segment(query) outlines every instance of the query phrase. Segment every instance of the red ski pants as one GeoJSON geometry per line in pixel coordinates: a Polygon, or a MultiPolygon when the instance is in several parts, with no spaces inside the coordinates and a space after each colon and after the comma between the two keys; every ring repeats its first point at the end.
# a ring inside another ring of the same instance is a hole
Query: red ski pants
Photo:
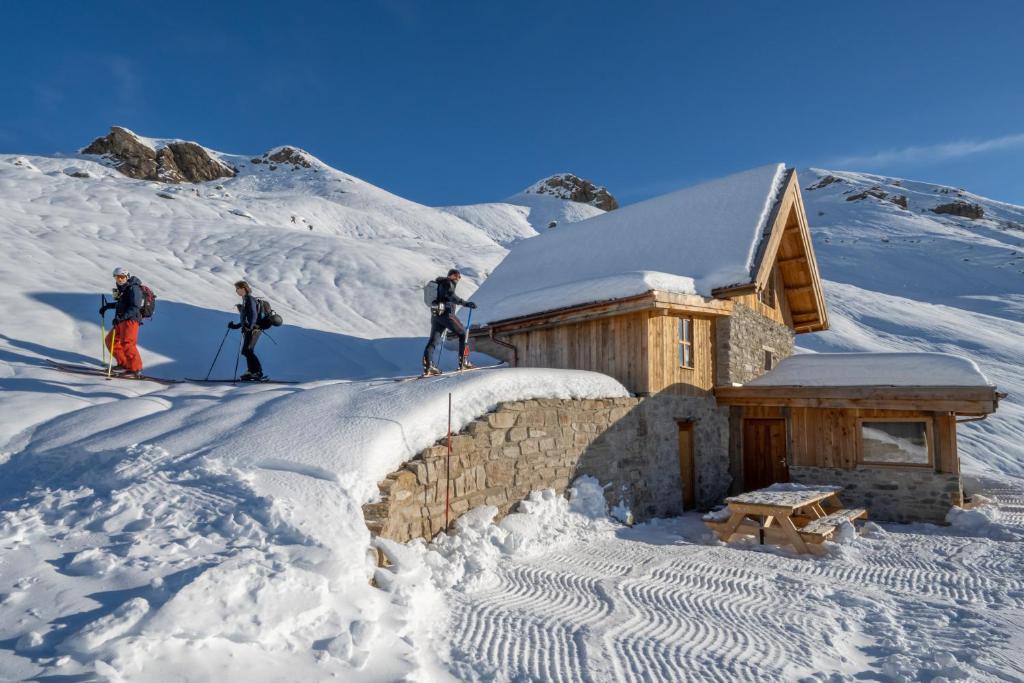
{"type": "Polygon", "coordinates": [[[140,355],[136,346],[140,322],[132,320],[117,322],[106,337],[106,344],[118,364],[132,372],[140,372],[143,367],[140,355]]]}

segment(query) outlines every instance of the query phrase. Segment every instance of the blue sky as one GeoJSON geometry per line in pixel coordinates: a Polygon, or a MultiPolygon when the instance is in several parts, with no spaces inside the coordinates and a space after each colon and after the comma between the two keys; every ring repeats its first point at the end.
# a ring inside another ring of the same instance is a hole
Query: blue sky
{"type": "Polygon", "coordinates": [[[0,151],[40,154],[78,149],[117,122],[145,135],[188,138],[220,150],[255,154],[278,144],[298,144],[332,165],[411,199],[433,205],[498,200],[553,172],[572,171],[606,185],[626,203],[744,168],[773,162],[870,171],[960,186],[991,197],[1024,204],[1024,40],[1024,4],[1015,1],[898,3],[613,2],[566,3],[411,1],[293,2],[3,2],[0,83],[0,151]]]}

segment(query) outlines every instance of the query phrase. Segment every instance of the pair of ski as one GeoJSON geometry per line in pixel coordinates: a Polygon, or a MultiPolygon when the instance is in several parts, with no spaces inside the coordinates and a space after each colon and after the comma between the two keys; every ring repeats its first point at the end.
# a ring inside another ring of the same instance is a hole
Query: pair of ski
{"type": "Polygon", "coordinates": [[[425,374],[395,378],[394,382],[405,382],[423,379],[434,378],[443,378],[455,376],[466,373],[482,370],[486,370],[499,368],[508,366],[504,361],[496,364],[481,366],[475,366],[470,368],[452,371],[447,373],[425,374]]]}
{"type": "MultiPolygon", "coordinates": [[[[111,373],[109,379],[120,379],[138,381],[146,381],[166,385],[185,383],[232,384],[243,383],[297,384],[299,382],[265,379],[254,381],[227,379],[198,379],[194,378],[176,379],[163,378],[146,375],[140,375],[136,377],[128,377],[111,373]]],[[[63,372],[108,378],[108,371],[106,367],[88,365],[64,363],[58,362],[47,358],[47,363],[54,369],[63,372]]]]}

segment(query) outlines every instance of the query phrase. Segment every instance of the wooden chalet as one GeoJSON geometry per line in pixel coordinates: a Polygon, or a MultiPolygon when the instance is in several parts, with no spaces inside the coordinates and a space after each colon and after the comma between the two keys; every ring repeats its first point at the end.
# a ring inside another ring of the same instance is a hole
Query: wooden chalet
{"type": "MultiPolygon", "coordinates": [[[[652,445],[651,463],[680,478],[680,507],[709,506],[728,494],[791,479],[791,475],[858,486],[843,473],[876,466],[866,459],[860,424],[925,419],[928,463],[912,465],[959,478],[955,434],[956,416],[982,416],[996,409],[996,389],[975,378],[970,386],[849,386],[760,384],[756,381],[792,354],[795,335],[826,330],[829,323],[822,285],[796,172],[779,165],[755,169],[666,195],[553,230],[517,245],[473,297],[485,322],[470,329],[475,348],[517,366],[590,370],[614,376],[636,395],[648,397],[652,445]]],[[[894,467],[883,464],[886,477],[896,476],[894,467]]]]}

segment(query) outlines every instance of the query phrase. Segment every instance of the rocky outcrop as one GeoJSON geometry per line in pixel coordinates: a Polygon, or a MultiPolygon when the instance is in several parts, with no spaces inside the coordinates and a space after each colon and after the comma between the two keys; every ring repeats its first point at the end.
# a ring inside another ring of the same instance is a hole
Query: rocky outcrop
{"type": "Polygon", "coordinates": [[[834,183],[842,183],[846,182],[842,179],[832,175],[827,175],[822,178],[816,183],[806,188],[807,191],[811,191],[824,188],[834,183]]]}
{"type": "Polygon", "coordinates": [[[878,186],[874,186],[864,191],[847,196],[846,201],[858,201],[871,197],[891,203],[904,209],[908,208],[908,198],[904,195],[894,194],[890,194],[884,191],[878,186]]]}
{"type": "Polygon", "coordinates": [[[939,205],[930,210],[937,214],[944,214],[967,218],[972,220],[984,217],[984,210],[982,206],[978,204],[961,201],[955,201],[948,203],[939,205]]]}
{"type": "Polygon", "coordinates": [[[172,183],[202,182],[236,175],[236,171],[210,156],[202,146],[191,142],[171,142],[157,149],[152,148],[127,129],[113,126],[107,136],[99,137],[81,151],[82,154],[100,155],[112,162],[117,170],[128,177],[172,183]]]}
{"type": "Polygon", "coordinates": [[[300,149],[285,146],[265,152],[261,157],[255,157],[250,160],[252,164],[268,164],[269,170],[276,170],[278,166],[290,165],[296,171],[299,167],[309,169],[313,167],[308,154],[300,149]]]}
{"type": "Polygon", "coordinates": [[[547,194],[563,199],[591,205],[606,211],[610,211],[619,208],[617,201],[608,191],[605,187],[596,186],[592,181],[580,178],[572,174],[560,174],[543,180],[526,190],[526,193],[547,194]]]}

